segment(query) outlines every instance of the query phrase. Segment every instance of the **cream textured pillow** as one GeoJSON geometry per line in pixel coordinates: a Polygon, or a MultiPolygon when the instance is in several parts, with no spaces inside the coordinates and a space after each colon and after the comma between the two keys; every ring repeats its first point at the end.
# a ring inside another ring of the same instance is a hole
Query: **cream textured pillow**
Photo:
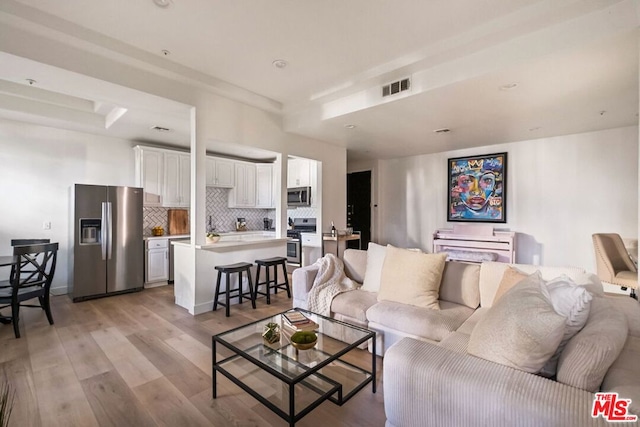
{"type": "Polygon", "coordinates": [[[439,310],[439,305],[438,301],[440,284],[447,254],[427,254],[398,248],[388,245],[386,251],[386,255],[382,271],[380,289],[378,295],[378,301],[391,301],[439,310]]]}
{"type": "Polygon", "coordinates": [[[380,288],[381,275],[386,253],[386,247],[370,242],[368,246],[367,255],[367,264],[362,287],[360,289],[365,291],[374,292],[378,292],[380,288]]]}
{"type": "Polygon", "coordinates": [[[545,376],[551,377],[556,374],[558,360],[568,341],[582,329],[588,320],[591,304],[593,297],[583,286],[579,286],[566,275],[563,275],[546,283],[550,296],[551,302],[555,311],[566,319],[565,324],[565,332],[562,340],[555,353],[549,360],[542,369],[541,374],[545,376]]]}
{"type": "Polygon", "coordinates": [[[506,292],[512,288],[518,283],[524,279],[529,276],[529,275],[513,267],[509,266],[504,272],[500,283],[497,290],[492,304],[496,304],[496,303],[506,292]]]}
{"type": "Polygon", "coordinates": [[[562,339],[565,328],[565,318],[556,313],[548,298],[546,286],[539,274],[532,274],[516,285],[488,310],[472,331],[467,349],[468,353],[478,357],[531,373],[538,373],[556,350],[562,339]]]}
{"type": "Polygon", "coordinates": [[[628,324],[626,316],[621,312],[616,310],[606,297],[595,296],[591,302],[591,308],[588,322],[567,344],[559,359],[557,373],[557,381],[578,388],[593,392],[598,391],[609,368],[621,353],[627,339],[628,331],[628,324]]]}

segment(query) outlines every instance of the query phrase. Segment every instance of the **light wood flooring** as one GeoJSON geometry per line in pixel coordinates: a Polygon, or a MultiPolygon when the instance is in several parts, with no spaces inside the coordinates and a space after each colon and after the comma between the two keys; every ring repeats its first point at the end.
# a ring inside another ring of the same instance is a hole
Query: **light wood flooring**
{"type": "MultiPolygon", "coordinates": [[[[137,426],[284,426],[288,424],[223,376],[218,374],[218,399],[212,399],[211,335],[291,308],[291,302],[282,291],[273,297],[271,305],[266,305],[264,298],[259,298],[257,309],[253,310],[248,302],[232,306],[230,319],[224,316],[224,308],[194,317],[173,303],[173,286],[165,286],[132,293],[73,304],[67,296],[52,297],[52,309],[55,325],[50,326],[42,309],[29,308],[21,310],[21,339],[14,339],[12,325],[0,325],[0,361],[3,373],[15,390],[15,401],[10,426],[137,426]]],[[[370,384],[341,407],[326,401],[299,422],[298,426],[383,426],[385,422],[382,391],[382,360],[378,358],[377,394],[373,394],[370,384]]],[[[363,351],[355,356],[370,361],[370,354],[363,351]]]]}

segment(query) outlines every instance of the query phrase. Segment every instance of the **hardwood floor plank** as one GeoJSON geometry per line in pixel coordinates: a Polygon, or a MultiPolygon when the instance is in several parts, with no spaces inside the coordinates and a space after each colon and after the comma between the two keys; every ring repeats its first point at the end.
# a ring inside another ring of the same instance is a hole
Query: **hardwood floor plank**
{"type": "Polygon", "coordinates": [[[88,330],[86,326],[77,325],[73,325],[57,329],[59,337],[76,374],[79,380],[83,380],[115,369],[102,350],[95,341],[88,330]]]}
{"type": "Polygon", "coordinates": [[[33,379],[30,363],[28,356],[7,361],[1,364],[3,379],[9,383],[14,393],[14,403],[10,419],[11,425],[18,426],[41,426],[39,409],[35,385],[33,379]]]}
{"type": "Polygon", "coordinates": [[[37,392],[38,404],[42,425],[56,427],[68,427],[72,426],[83,427],[97,426],[99,425],[88,402],[83,390],[70,364],[65,364],[34,371],[34,382],[37,392]]]}
{"type": "Polygon", "coordinates": [[[204,372],[211,378],[212,373],[212,365],[211,346],[206,346],[187,334],[183,334],[183,335],[166,340],[165,342],[204,372]]]}
{"type": "Polygon", "coordinates": [[[211,426],[209,422],[200,411],[165,378],[158,379],[134,388],[133,391],[148,409],[158,426],[165,426],[169,427],[180,426],[211,426]]]}
{"type": "Polygon", "coordinates": [[[132,388],[156,379],[161,377],[162,375],[154,365],[140,353],[116,327],[113,327],[105,329],[92,331],[91,335],[124,380],[128,386],[132,388]]]}
{"type": "Polygon", "coordinates": [[[151,415],[120,376],[116,372],[110,371],[92,377],[82,381],[81,384],[93,411],[101,427],[107,426],[122,427],[152,427],[157,426],[151,415]]]}
{"type": "Polygon", "coordinates": [[[150,331],[148,332],[142,332],[131,335],[128,338],[133,345],[183,394],[188,398],[203,391],[211,389],[211,376],[204,372],[156,335],[150,331]]]}

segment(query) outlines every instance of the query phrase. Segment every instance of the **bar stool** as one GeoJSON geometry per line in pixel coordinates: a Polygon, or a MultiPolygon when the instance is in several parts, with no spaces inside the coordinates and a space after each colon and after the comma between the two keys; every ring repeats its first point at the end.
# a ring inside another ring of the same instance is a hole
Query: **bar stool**
{"type": "Polygon", "coordinates": [[[235,297],[239,297],[239,303],[242,303],[242,297],[248,295],[254,309],[256,308],[255,297],[250,269],[253,264],[244,262],[219,266],[214,267],[218,272],[214,298],[213,311],[217,310],[217,305],[219,304],[225,307],[225,314],[228,318],[230,314],[230,298],[235,297]],[[225,274],[225,280],[226,284],[225,289],[225,303],[218,301],[222,274],[225,274]],[[246,272],[249,286],[249,292],[242,293],[242,284],[243,272],[246,272]],[[235,289],[230,289],[231,285],[231,275],[238,272],[238,287],[235,289]]]}
{"type": "Polygon", "coordinates": [[[289,298],[291,298],[290,288],[287,274],[286,265],[287,258],[283,257],[275,257],[271,258],[254,260],[257,266],[256,278],[255,295],[260,294],[266,296],[267,304],[270,304],[270,290],[273,289],[276,294],[278,289],[285,289],[289,298]],[[277,266],[281,265],[284,275],[284,283],[277,283],[277,266]],[[260,273],[261,267],[266,267],[266,279],[264,282],[260,282],[260,273]],[[266,285],[266,288],[264,292],[259,292],[259,285],[266,285]],[[273,278],[271,278],[270,271],[271,267],[273,267],[273,278]]]}

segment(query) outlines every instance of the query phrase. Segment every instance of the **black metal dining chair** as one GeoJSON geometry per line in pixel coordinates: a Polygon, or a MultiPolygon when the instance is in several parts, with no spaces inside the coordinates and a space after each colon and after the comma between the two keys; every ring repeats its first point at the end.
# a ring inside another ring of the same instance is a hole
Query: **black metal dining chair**
{"type": "Polygon", "coordinates": [[[11,242],[11,246],[13,247],[17,246],[30,245],[37,244],[50,243],[50,239],[12,239],[11,242]]]}
{"type": "Polygon", "coordinates": [[[9,280],[0,281],[0,305],[0,309],[10,307],[12,312],[11,317],[16,338],[20,338],[19,321],[19,313],[20,307],[41,307],[45,312],[50,325],[54,323],[50,307],[50,299],[49,292],[55,272],[59,243],[43,243],[39,244],[14,246],[14,255],[19,256],[20,260],[16,266],[12,267],[9,280]],[[37,297],[40,305],[26,304],[22,303],[37,297]]]}

